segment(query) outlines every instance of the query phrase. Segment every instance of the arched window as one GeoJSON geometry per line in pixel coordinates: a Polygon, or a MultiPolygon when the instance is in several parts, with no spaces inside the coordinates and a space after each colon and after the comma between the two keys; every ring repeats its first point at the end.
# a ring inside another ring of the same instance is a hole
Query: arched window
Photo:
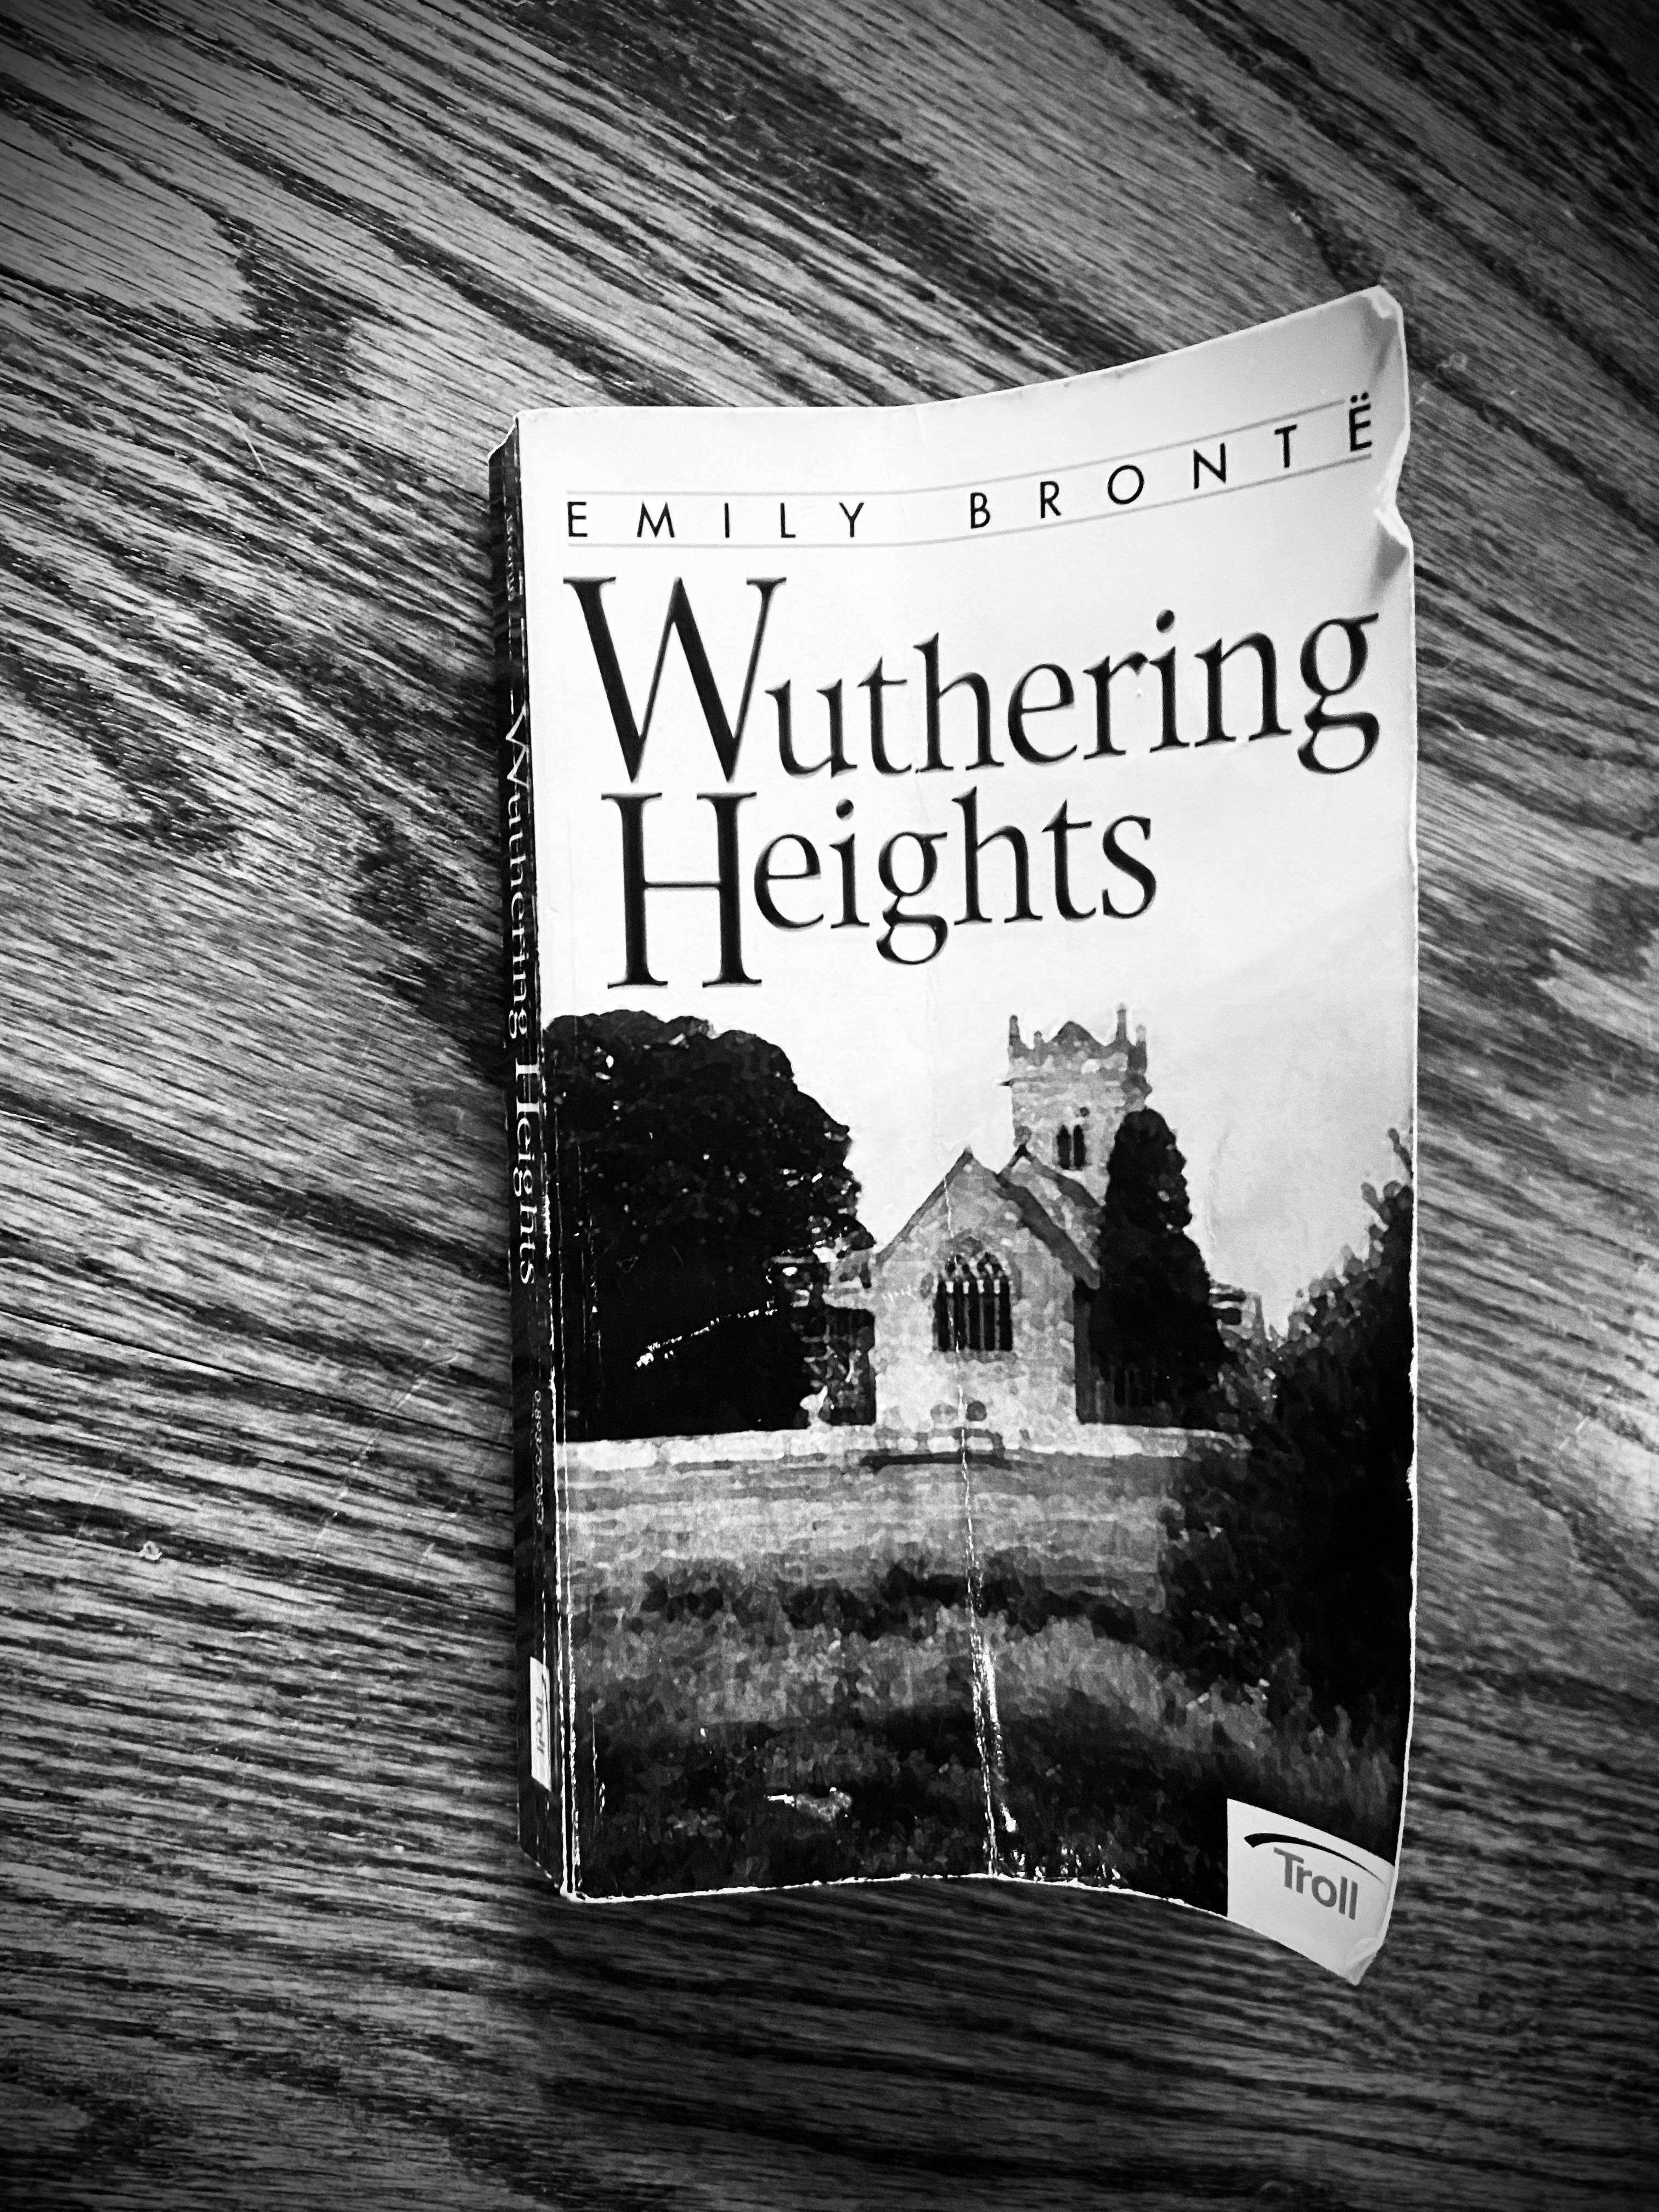
{"type": "Polygon", "coordinates": [[[1072,1132],[1072,1165],[1075,1168],[1082,1168],[1087,1164],[1087,1147],[1085,1130],[1080,1123],[1074,1126],[1072,1132]]]}
{"type": "Polygon", "coordinates": [[[1005,1269],[993,1256],[951,1255],[940,1271],[934,1294],[934,1335],[936,1348],[943,1352],[1007,1352],[1012,1350],[1011,1285],[1005,1269]]]}
{"type": "Polygon", "coordinates": [[[1057,1164],[1063,1169],[1069,1169],[1073,1164],[1073,1135],[1070,1128],[1062,1125],[1058,1132],[1056,1139],[1056,1154],[1057,1164]]]}

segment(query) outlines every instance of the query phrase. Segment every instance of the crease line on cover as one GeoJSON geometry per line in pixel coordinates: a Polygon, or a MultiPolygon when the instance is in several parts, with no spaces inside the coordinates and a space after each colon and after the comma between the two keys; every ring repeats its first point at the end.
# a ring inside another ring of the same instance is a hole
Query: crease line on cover
{"type": "MultiPolygon", "coordinates": [[[[982,1603],[983,1577],[974,1520],[971,1468],[967,1447],[967,1396],[958,1365],[956,1376],[956,1429],[958,1472],[961,1486],[968,1622],[973,1683],[973,1719],[985,1808],[988,1874],[994,1877],[1001,1872],[1000,1825],[1012,1832],[1016,1825],[1006,1804],[1002,1740],[995,1688],[994,1668],[985,1630],[982,1603]]],[[[943,1188],[947,1243],[953,1243],[956,1233],[952,1187],[948,1171],[943,1188]]]]}

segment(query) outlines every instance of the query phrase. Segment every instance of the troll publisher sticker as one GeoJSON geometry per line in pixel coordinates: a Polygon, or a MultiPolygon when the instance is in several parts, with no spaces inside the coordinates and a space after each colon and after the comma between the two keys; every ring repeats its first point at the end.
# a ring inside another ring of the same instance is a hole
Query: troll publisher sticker
{"type": "Polygon", "coordinates": [[[1382,1942],[1391,1905],[1396,1869],[1390,1863],[1336,1836],[1248,1803],[1228,1800],[1228,1918],[1276,1940],[1357,1984],[1382,1942]]]}

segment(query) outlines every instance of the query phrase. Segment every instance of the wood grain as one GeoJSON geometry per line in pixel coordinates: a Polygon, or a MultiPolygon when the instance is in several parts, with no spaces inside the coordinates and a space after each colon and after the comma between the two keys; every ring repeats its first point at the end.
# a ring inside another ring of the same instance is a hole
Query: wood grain
{"type": "Polygon", "coordinates": [[[18,2203],[125,2205],[1000,2205],[1584,2206],[1659,2200],[1651,2048],[1659,2018],[1659,1341],[1655,1267],[1659,889],[1652,627],[1659,468],[1651,335],[1659,268],[1659,110],[1641,21],[1550,0],[829,0],[806,15],[769,0],[38,3],[11,12],[0,58],[0,507],[8,622],[0,684],[0,1504],[3,1522],[0,2160],[18,2203]],[[886,400],[981,390],[1184,343],[1380,279],[1407,308],[1417,424],[1403,502],[1419,548],[1423,783],[1422,1445],[1419,1701],[1404,1881],[1389,1947],[1358,1994],[1239,1932],[1150,1904],[940,1885],[586,1911],[559,1905],[514,1844],[506,1293],[483,457],[518,405],[571,399],[886,400]]]}

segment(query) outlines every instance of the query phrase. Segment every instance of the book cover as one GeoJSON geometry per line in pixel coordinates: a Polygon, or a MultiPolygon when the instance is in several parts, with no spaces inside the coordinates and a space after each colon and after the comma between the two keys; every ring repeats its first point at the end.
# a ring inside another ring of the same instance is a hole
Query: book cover
{"type": "Polygon", "coordinates": [[[1161,359],[1018,392],[896,409],[545,410],[523,415],[494,465],[509,1088],[522,1836],[568,1893],[589,1899],[928,1875],[1019,1878],[1141,1890],[1231,1916],[1357,1981],[1387,1928],[1403,1814],[1413,1609],[1414,691],[1411,544],[1395,507],[1408,426],[1401,318],[1378,290],[1161,359]]]}

